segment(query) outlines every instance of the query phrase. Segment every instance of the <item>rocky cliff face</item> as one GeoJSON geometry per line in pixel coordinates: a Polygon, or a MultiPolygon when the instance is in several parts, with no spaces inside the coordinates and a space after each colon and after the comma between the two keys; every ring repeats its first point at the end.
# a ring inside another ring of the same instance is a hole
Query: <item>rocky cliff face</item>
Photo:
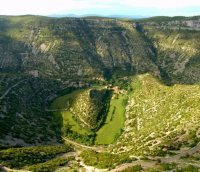
{"type": "Polygon", "coordinates": [[[157,72],[157,69],[155,65],[149,57],[154,56],[150,45],[145,41],[140,33],[135,29],[131,23],[109,19],[80,19],[72,18],[58,19],[39,17],[33,17],[25,16],[23,17],[17,17],[9,18],[1,17],[0,21],[0,25],[2,25],[0,49],[2,49],[0,57],[1,63],[1,70],[20,70],[25,72],[34,76],[42,76],[60,79],[64,81],[73,79],[74,80],[81,78],[87,80],[88,78],[93,79],[93,77],[100,78],[107,76],[115,68],[119,68],[122,70],[126,70],[142,72],[150,71],[157,72]]]}
{"type": "Polygon", "coordinates": [[[11,145],[18,143],[22,145],[29,144],[40,144],[52,142],[57,142],[56,133],[60,132],[53,120],[45,110],[46,106],[51,97],[55,97],[58,91],[70,86],[82,87],[87,85],[92,81],[103,81],[111,78],[116,71],[123,76],[127,74],[132,75],[148,72],[162,79],[168,84],[179,83],[198,83],[200,80],[200,72],[199,67],[200,63],[199,42],[199,17],[179,19],[150,19],[146,21],[140,21],[136,24],[132,21],[97,18],[63,18],[59,19],[36,16],[31,16],[11,17],[1,16],[0,19],[0,104],[0,134],[1,138],[0,143],[11,145]],[[25,130],[28,131],[26,135],[20,133],[26,133],[25,130]],[[42,133],[39,135],[32,133],[42,133]]]}
{"type": "Polygon", "coordinates": [[[200,45],[199,41],[200,36],[199,32],[199,20],[198,18],[194,20],[173,21],[158,23],[154,22],[144,24],[144,30],[146,37],[148,37],[154,45],[157,53],[155,62],[159,68],[161,72],[165,74],[166,79],[172,83],[198,83],[200,80],[199,70],[200,50],[199,51],[200,45]]]}
{"type": "Polygon", "coordinates": [[[150,19],[146,22],[142,21],[136,24],[131,21],[125,21],[110,19],[69,18],[57,19],[52,18],[28,16],[18,17],[1,17],[0,18],[1,33],[0,38],[0,71],[19,71],[35,77],[46,77],[54,79],[58,79],[64,82],[85,80],[89,80],[109,78],[115,70],[128,71],[133,74],[138,73],[150,72],[159,77],[162,72],[174,82],[178,82],[178,78],[186,75],[192,79],[187,82],[195,82],[200,80],[194,61],[198,61],[199,53],[199,35],[200,21],[199,17],[189,18],[168,18],[150,19]]]}

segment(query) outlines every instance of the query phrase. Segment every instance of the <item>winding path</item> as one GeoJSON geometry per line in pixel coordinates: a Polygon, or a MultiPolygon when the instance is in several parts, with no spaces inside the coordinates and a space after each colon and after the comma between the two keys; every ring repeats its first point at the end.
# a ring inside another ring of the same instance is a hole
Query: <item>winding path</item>
{"type": "MultiPolygon", "coordinates": [[[[140,165],[144,168],[150,168],[154,167],[157,163],[157,161],[156,160],[160,159],[161,163],[170,163],[174,162],[179,163],[186,163],[181,161],[180,162],[181,157],[188,155],[191,155],[199,151],[200,151],[200,141],[196,146],[188,150],[184,151],[183,151],[179,154],[173,156],[167,157],[160,157],[156,159],[152,160],[148,161],[143,161],[141,160],[135,161],[131,163],[122,164],[118,166],[114,169],[109,172],[118,172],[130,167],[132,167],[136,165],[140,165]]],[[[199,167],[200,167],[200,165],[196,165],[199,167]]],[[[195,165],[194,163],[193,165],[195,165]]]]}
{"type": "Polygon", "coordinates": [[[8,88],[0,98],[1,101],[10,91],[21,83],[25,81],[26,80],[28,80],[26,79],[24,80],[22,80],[18,82],[12,86],[8,88]]]}
{"type": "MultiPolygon", "coordinates": [[[[188,150],[184,151],[177,155],[168,157],[160,157],[156,159],[147,161],[140,160],[129,163],[122,164],[118,166],[117,165],[115,169],[110,170],[110,172],[119,172],[127,168],[132,167],[137,165],[141,165],[144,169],[151,168],[155,167],[155,165],[159,165],[157,161],[159,158],[161,161],[161,163],[170,163],[175,162],[180,164],[186,162],[181,160],[180,161],[181,157],[188,155],[191,155],[199,151],[200,151],[200,144],[199,142],[196,146],[188,150]]],[[[87,149],[93,150],[99,152],[106,152],[106,150],[104,147],[100,147],[88,146],[75,142],[66,138],[62,137],[66,142],[75,146],[87,149]]],[[[8,171],[19,172],[28,172],[30,171],[20,170],[14,170],[1,165],[0,164],[0,169],[4,172],[10,172],[8,171]]],[[[76,157],[78,156],[77,152],[71,152],[64,154],[60,157],[69,157],[73,156],[76,157]]],[[[198,167],[200,167],[200,165],[198,164],[190,163],[188,164],[194,165],[198,167]]],[[[84,164],[83,161],[82,164],[84,164]]],[[[87,167],[89,167],[88,165],[87,167]]],[[[90,168],[92,168],[91,166],[90,168]]],[[[102,171],[104,171],[103,169],[102,171]]]]}
{"type": "Polygon", "coordinates": [[[144,168],[150,168],[155,166],[157,162],[155,161],[144,161],[141,160],[137,161],[130,163],[123,164],[118,166],[114,169],[109,172],[118,172],[126,169],[127,168],[132,167],[138,165],[140,165],[144,168]]]}
{"type": "Polygon", "coordinates": [[[169,157],[161,158],[161,162],[164,163],[170,163],[175,162],[181,159],[181,157],[188,156],[186,155],[191,155],[199,151],[200,151],[200,144],[199,142],[196,146],[188,150],[182,151],[181,153],[174,156],[169,157]]]}
{"type": "MultiPolygon", "coordinates": [[[[132,167],[136,165],[141,165],[144,169],[147,168],[153,168],[157,163],[158,165],[158,160],[160,160],[162,164],[163,163],[170,163],[174,162],[181,163],[185,163],[179,160],[183,157],[187,155],[191,155],[199,151],[200,151],[200,141],[196,146],[190,149],[184,151],[180,151],[182,152],[178,154],[173,156],[165,157],[152,158],[152,160],[145,161],[141,160],[135,161],[131,163],[128,163],[122,164],[118,166],[114,169],[109,172],[118,172],[130,167],[132,167]]],[[[104,147],[98,146],[100,147],[91,146],[87,146],[76,142],[71,140],[64,137],[62,137],[64,141],[65,141],[70,144],[77,147],[81,147],[81,148],[93,150],[97,152],[107,152],[106,148],[104,147]]]]}
{"type": "Polygon", "coordinates": [[[66,108],[64,109],[45,109],[46,112],[58,112],[62,111],[66,111],[70,110],[66,108]]]}
{"type": "Polygon", "coordinates": [[[63,140],[70,144],[74,146],[79,147],[86,149],[93,150],[97,152],[107,152],[106,148],[101,146],[87,146],[80,143],[78,143],[67,138],[63,137],[62,138],[63,140]]]}

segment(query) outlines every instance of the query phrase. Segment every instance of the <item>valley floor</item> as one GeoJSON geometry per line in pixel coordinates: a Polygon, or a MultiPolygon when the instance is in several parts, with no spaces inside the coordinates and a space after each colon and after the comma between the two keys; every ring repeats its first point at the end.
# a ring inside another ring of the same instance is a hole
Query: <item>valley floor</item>
{"type": "MultiPolygon", "coordinates": [[[[113,172],[139,169],[145,171],[151,170],[158,171],[176,170],[183,171],[189,169],[193,171],[200,169],[200,152],[199,121],[200,123],[199,106],[200,96],[198,92],[199,85],[183,85],[165,86],[149,74],[145,74],[134,77],[131,84],[131,90],[128,94],[128,103],[126,95],[120,93],[114,93],[110,103],[108,114],[103,125],[96,133],[96,137],[93,144],[88,144],[87,140],[82,141],[78,136],[74,139],[63,134],[62,138],[66,145],[71,145],[75,150],[71,151],[67,148],[57,148],[59,152],[55,152],[55,156],[48,160],[35,160],[29,166],[20,165],[22,160],[14,159],[10,161],[9,156],[17,157],[21,154],[11,155],[13,150],[8,154],[7,150],[0,151],[0,155],[2,155],[1,164],[7,167],[0,167],[3,169],[15,167],[22,169],[43,171],[47,168],[51,168],[57,171],[88,171],[94,172],[101,171],[109,171],[113,172]],[[20,164],[17,166],[13,165],[13,161],[20,164]],[[62,155],[57,154],[61,151],[62,155]],[[35,161],[41,161],[40,163],[35,161]]],[[[57,98],[53,102],[49,110],[55,117],[56,122],[61,124],[61,127],[72,126],[72,130],[80,135],[87,136],[94,133],[92,130],[83,127],[73,116],[69,109],[69,102],[77,95],[81,94],[85,90],[78,90],[57,98]]],[[[37,149],[32,149],[40,154],[37,149]]]]}

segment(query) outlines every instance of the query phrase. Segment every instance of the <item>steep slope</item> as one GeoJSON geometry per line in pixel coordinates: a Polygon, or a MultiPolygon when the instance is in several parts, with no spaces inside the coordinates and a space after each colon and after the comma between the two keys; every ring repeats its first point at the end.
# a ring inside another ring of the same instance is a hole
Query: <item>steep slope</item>
{"type": "Polygon", "coordinates": [[[46,100],[50,94],[56,94],[56,89],[63,87],[58,82],[43,78],[34,78],[26,76],[22,74],[17,76],[10,74],[8,75],[1,76],[1,86],[5,86],[1,90],[2,95],[0,99],[0,144],[5,145],[14,145],[12,146],[21,145],[43,144],[52,143],[57,143],[60,135],[56,135],[61,131],[56,126],[53,119],[52,115],[45,111],[46,100]]]}
{"type": "Polygon", "coordinates": [[[81,87],[86,86],[95,81],[103,81],[112,77],[112,74],[119,70],[122,76],[129,72],[132,75],[138,72],[144,72],[148,71],[157,75],[159,74],[158,69],[150,57],[156,55],[151,53],[151,48],[146,41],[136,29],[131,24],[124,21],[117,21],[113,19],[90,19],[64,18],[60,19],[37,16],[26,16],[14,17],[0,16],[0,50],[1,91],[0,117],[1,144],[15,145],[16,144],[22,145],[31,144],[53,143],[59,141],[55,138],[60,136],[60,128],[54,124],[54,120],[50,113],[46,111],[48,104],[60,91],[68,87],[81,87]],[[8,126],[12,125],[11,130],[8,126]]]}
{"type": "Polygon", "coordinates": [[[153,56],[150,49],[145,41],[133,26],[129,23],[112,19],[86,19],[70,18],[58,19],[42,17],[26,16],[20,17],[0,17],[1,33],[1,53],[1,66],[2,70],[11,69],[14,65],[16,70],[19,69],[32,74],[36,70],[39,76],[46,76],[64,80],[72,79],[75,80],[79,77],[86,80],[93,77],[109,76],[106,72],[111,71],[115,68],[119,68],[132,71],[156,71],[156,67],[149,58],[149,56],[153,56]]]}
{"type": "Polygon", "coordinates": [[[130,95],[126,110],[126,118],[124,131],[117,143],[112,145],[110,148],[113,153],[127,153],[130,155],[161,155],[166,153],[171,150],[178,150],[182,148],[196,145],[200,141],[199,134],[200,111],[199,102],[200,102],[199,85],[182,85],[166,86],[162,84],[155,78],[148,74],[138,76],[133,79],[132,86],[133,91],[130,95]]]}
{"type": "Polygon", "coordinates": [[[1,144],[13,145],[18,144],[22,145],[33,144],[53,143],[58,142],[60,134],[60,128],[55,123],[51,113],[47,112],[49,102],[70,87],[78,88],[88,86],[92,83],[105,82],[105,80],[113,79],[111,83],[115,83],[113,76],[120,75],[121,79],[126,83],[126,77],[148,72],[164,81],[164,83],[171,84],[179,83],[186,84],[192,84],[199,83],[200,79],[199,66],[200,63],[199,58],[199,17],[189,18],[165,18],[161,17],[135,22],[131,21],[100,18],[52,18],[37,16],[22,16],[16,17],[0,16],[0,114],[0,126],[1,144]]]}
{"type": "Polygon", "coordinates": [[[87,127],[93,129],[98,128],[101,124],[106,115],[110,99],[110,95],[109,91],[104,89],[100,90],[92,89],[88,89],[90,90],[85,91],[77,96],[75,100],[74,99],[73,104],[70,108],[70,110],[74,115],[80,122],[82,126],[87,127]]]}
{"type": "Polygon", "coordinates": [[[200,82],[199,64],[200,56],[200,45],[199,41],[200,35],[200,17],[194,17],[192,18],[166,18],[169,20],[165,22],[160,19],[154,19],[150,22],[143,23],[141,24],[143,27],[145,35],[153,44],[155,48],[157,53],[155,62],[158,66],[161,72],[163,72],[163,77],[173,84],[174,83],[179,83],[188,84],[200,82]]]}

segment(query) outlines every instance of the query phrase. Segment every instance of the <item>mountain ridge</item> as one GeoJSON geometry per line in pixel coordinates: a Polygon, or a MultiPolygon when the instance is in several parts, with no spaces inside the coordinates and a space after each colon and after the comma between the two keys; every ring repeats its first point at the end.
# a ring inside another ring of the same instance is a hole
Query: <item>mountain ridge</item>
{"type": "MultiPolygon", "coordinates": [[[[200,97],[198,92],[200,81],[200,17],[157,17],[135,20],[92,17],[78,18],[54,18],[42,16],[25,15],[12,17],[6,16],[0,16],[0,148],[6,151],[0,151],[0,163],[14,167],[29,169],[54,169],[70,161],[76,170],[83,163],[101,168],[114,168],[118,165],[124,163],[156,156],[162,157],[177,154],[187,147],[191,148],[197,145],[199,141],[199,108],[198,104],[200,97]],[[103,148],[104,152],[95,152],[91,150],[81,150],[73,145],[77,152],[82,151],[70,159],[63,156],[55,157],[60,152],[64,152],[67,148],[57,147],[55,154],[49,161],[35,159],[33,163],[26,159],[32,154],[30,152],[40,153],[44,146],[36,147],[40,145],[52,145],[63,144],[65,137],[74,143],[78,142],[89,146],[100,144],[97,148],[103,148]],[[19,150],[29,151],[26,153],[14,152],[15,148],[7,149],[9,147],[23,147],[19,150]],[[22,166],[25,162],[29,162],[29,167],[22,166]],[[27,150],[26,146],[37,146],[27,150]],[[80,162],[73,159],[82,157],[80,162]],[[107,90],[112,94],[107,97],[107,90]],[[7,157],[12,154],[11,160],[7,157]],[[89,128],[85,127],[84,122],[89,128]]],[[[195,156],[185,157],[181,166],[172,164],[168,165],[158,164],[160,172],[167,166],[168,170],[177,169],[185,169],[191,158],[198,162],[199,153],[195,152],[195,156]]],[[[150,159],[154,164],[155,160],[150,159]]]]}

